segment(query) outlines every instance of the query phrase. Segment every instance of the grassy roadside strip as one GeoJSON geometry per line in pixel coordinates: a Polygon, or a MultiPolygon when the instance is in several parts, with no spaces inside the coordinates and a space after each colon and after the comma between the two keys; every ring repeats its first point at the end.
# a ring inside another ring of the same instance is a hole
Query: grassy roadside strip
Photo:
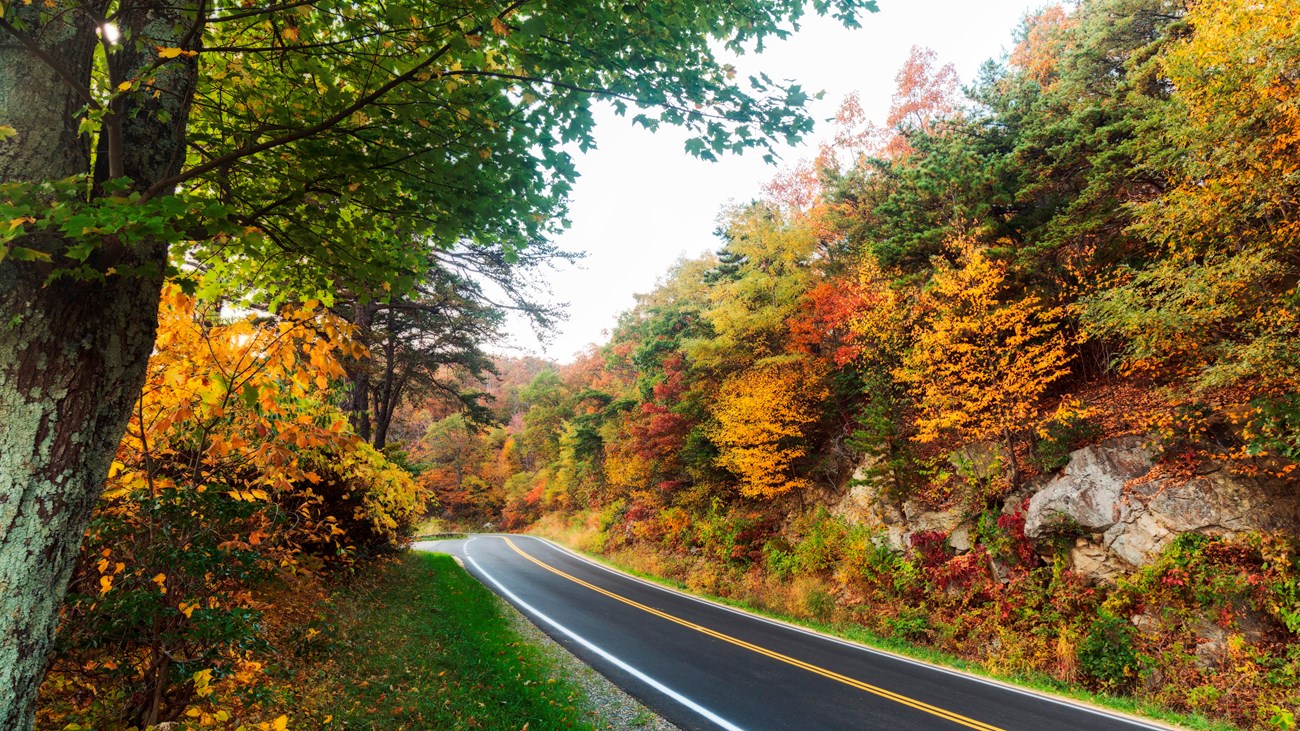
{"type": "Polygon", "coordinates": [[[598,729],[584,703],[584,694],[533,641],[523,638],[513,627],[504,604],[446,555],[410,553],[378,567],[372,576],[362,577],[333,597],[329,611],[318,626],[306,629],[294,657],[284,657],[272,703],[286,709],[293,728],[386,729],[511,729],[598,729]]]}
{"type": "Polygon", "coordinates": [[[1125,697],[1094,693],[1084,688],[1067,684],[1045,675],[998,674],[977,663],[897,638],[878,635],[852,623],[822,623],[773,611],[765,607],[728,597],[694,592],[677,580],[641,571],[614,556],[594,554],[575,545],[564,534],[532,530],[534,535],[552,540],[570,550],[594,561],[653,583],[720,604],[904,657],[956,670],[1050,695],[1195,731],[1240,731],[1237,727],[1223,721],[1198,715],[1179,714],[1162,707],[1125,697]]]}

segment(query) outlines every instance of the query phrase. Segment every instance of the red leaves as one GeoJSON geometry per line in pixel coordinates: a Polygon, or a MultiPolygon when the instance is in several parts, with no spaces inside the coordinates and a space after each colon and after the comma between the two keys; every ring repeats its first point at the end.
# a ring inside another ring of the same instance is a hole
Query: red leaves
{"type": "Polygon", "coordinates": [[[824,356],[837,366],[843,367],[853,362],[862,353],[862,346],[853,333],[852,323],[869,304],[856,282],[838,278],[821,282],[805,294],[799,313],[788,322],[789,331],[788,346],[794,352],[824,356]]]}

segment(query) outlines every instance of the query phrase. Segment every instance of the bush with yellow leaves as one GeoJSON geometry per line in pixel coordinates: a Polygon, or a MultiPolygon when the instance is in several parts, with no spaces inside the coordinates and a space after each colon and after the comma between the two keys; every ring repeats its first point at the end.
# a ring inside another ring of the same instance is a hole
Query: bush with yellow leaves
{"type": "Polygon", "coordinates": [[[82,723],[98,729],[141,728],[177,719],[207,726],[236,728],[243,700],[258,683],[271,648],[264,617],[277,603],[277,586],[310,582],[333,567],[400,547],[424,509],[423,494],[411,476],[352,434],[342,411],[322,397],[343,373],[339,358],[365,355],[349,336],[349,328],[313,302],[286,308],[277,315],[223,323],[174,287],[164,294],[156,352],[151,358],[146,382],[84,543],[64,608],[56,655],[42,692],[41,726],[62,728],[82,723]]]}

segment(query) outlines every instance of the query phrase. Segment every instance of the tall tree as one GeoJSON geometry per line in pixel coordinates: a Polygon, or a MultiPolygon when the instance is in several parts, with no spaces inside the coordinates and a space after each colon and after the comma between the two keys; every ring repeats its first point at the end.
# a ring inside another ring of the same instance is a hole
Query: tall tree
{"type": "Polygon", "coordinates": [[[728,379],[719,391],[714,411],[718,426],[715,438],[720,448],[718,464],[739,477],[739,492],[746,497],[770,498],[808,487],[810,483],[797,468],[796,463],[808,454],[806,431],[815,420],[820,401],[828,396],[823,373],[816,362],[804,358],[789,357],[759,364],[728,379]]]}
{"type": "Polygon", "coordinates": [[[506,251],[521,249],[552,231],[575,172],[559,142],[591,146],[592,101],[603,97],[647,127],[680,123],[692,132],[687,149],[702,157],[768,145],[773,135],[798,136],[812,128],[799,87],[737,81],[717,58],[715,40],[738,51],[787,32],[809,5],[852,26],[871,0],[670,3],[558,2],[546,0],[372,1],[328,0],[235,6],[196,0],[52,0],[0,4],[0,242],[0,410],[6,421],[0,448],[0,728],[30,728],[34,700],[76,550],[139,387],[154,335],[159,292],[173,253],[212,268],[242,271],[257,286],[280,292],[329,289],[346,279],[402,290],[418,277],[421,256],[410,241],[445,247],[462,240],[501,241],[506,251]]]}
{"type": "Polygon", "coordinates": [[[1051,307],[1034,294],[1015,297],[1007,285],[1007,265],[990,259],[986,252],[965,240],[953,243],[958,255],[959,267],[941,261],[919,305],[931,314],[895,374],[914,391],[921,412],[917,419],[917,441],[927,442],[952,433],[964,439],[1002,438],[1007,444],[1014,482],[1019,480],[1012,438],[1029,424],[1047,387],[1068,373],[1069,357],[1060,328],[1061,308],[1051,307]]]}

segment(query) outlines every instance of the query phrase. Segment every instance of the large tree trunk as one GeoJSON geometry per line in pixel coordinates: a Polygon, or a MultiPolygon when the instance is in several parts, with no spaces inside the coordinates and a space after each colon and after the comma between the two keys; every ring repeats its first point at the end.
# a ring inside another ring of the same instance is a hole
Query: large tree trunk
{"type": "MultiPolygon", "coordinates": [[[[8,260],[0,262],[0,728],[20,730],[32,727],[36,698],[58,622],[59,610],[85,531],[142,382],[154,340],[157,307],[167,253],[165,244],[145,242],[123,247],[105,239],[97,262],[104,268],[143,266],[153,274],[108,277],[101,283],[65,278],[47,281],[51,266],[8,260]]],[[[101,14],[106,2],[16,6],[27,43],[0,30],[0,122],[16,128],[18,137],[0,145],[0,183],[54,181],[91,171],[88,146],[76,132],[97,44],[96,27],[84,7],[101,14]]],[[[140,190],[176,171],[184,159],[183,131],[198,67],[184,58],[162,70],[153,83],[161,94],[138,93],[117,102],[112,172],[130,177],[140,190]],[[156,111],[166,109],[170,123],[157,120],[156,111]]],[[[108,61],[115,78],[131,78],[156,59],[156,46],[178,46],[182,30],[194,23],[183,2],[120,2],[117,22],[124,32],[144,41],[138,47],[119,49],[108,61]]],[[[28,237],[18,243],[51,254],[56,265],[65,243],[54,236],[28,237]]]]}
{"type": "Polygon", "coordinates": [[[0,729],[30,728],[36,692],[44,672],[62,600],[85,531],[134,401],[138,397],[154,337],[160,280],[122,279],[110,286],[66,282],[45,288],[43,275],[0,264],[0,312],[26,312],[19,322],[0,324],[0,498],[0,729]]]}

